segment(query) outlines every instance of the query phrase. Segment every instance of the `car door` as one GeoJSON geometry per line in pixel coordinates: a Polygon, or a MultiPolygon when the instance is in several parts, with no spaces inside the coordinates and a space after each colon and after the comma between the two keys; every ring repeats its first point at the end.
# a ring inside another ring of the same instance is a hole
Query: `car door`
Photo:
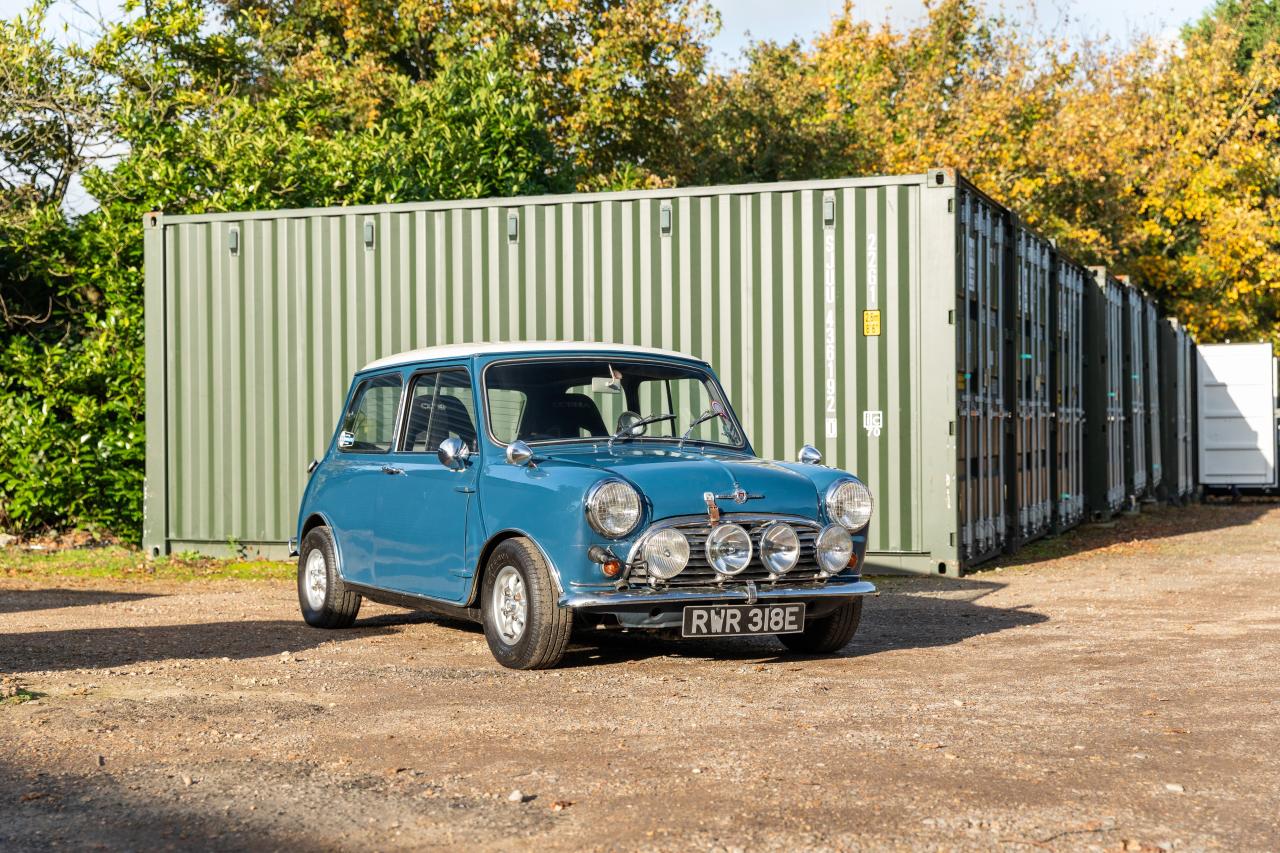
{"type": "Polygon", "coordinates": [[[466,595],[473,569],[466,559],[467,522],[472,508],[478,474],[478,455],[456,471],[443,465],[436,454],[442,441],[453,436],[462,440],[473,454],[478,451],[476,410],[469,370],[459,365],[419,372],[410,379],[397,454],[393,456],[379,492],[375,574],[378,587],[452,602],[461,601],[466,595]]]}
{"type": "Polygon", "coordinates": [[[327,468],[325,493],[330,497],[324,504],[340,551],[344,578],[352,582],[370,584],[374,583],[374,553],[375,533],[379,526],[376,508],[381,489],[388,478],[382,469],[390,463],[402,393],[403,379],[399,371],[364,378],[357,386],[345,411],[337,442],[337,450],[327,468]]]}

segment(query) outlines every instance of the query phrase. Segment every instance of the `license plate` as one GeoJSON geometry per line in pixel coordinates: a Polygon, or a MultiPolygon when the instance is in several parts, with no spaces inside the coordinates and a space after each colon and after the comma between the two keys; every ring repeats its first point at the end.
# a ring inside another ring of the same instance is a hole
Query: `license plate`
{"type": "Polygon", "coordinates": [[[801,632],[804,627],[805,603],[787,603],[772,605],[742,605],[686,606],[683,611],[682,635],[686,637],[731,636],[795,633],[801,632]]]}

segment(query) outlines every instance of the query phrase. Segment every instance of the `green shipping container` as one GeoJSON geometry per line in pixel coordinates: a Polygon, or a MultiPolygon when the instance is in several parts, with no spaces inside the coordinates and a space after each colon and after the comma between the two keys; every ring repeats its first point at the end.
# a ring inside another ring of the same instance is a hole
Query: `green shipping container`
{"type": "Polygon", "coordinates": [[[230,541],[252,552],[283,554],[311,459],[326,451],[351,373],[376,357],[427,345],[488,340],[593,340],[669,347],[705,358],[718,370],[760,455],[789,459],[808,441],[831,463],[865,477],[876,497],[869,561],[871,568],[951,575],[1008,547],[1010,502],[1010,395],[1015,379],[1037,411],[1018,448],[1026,453],[1030,526],[1047,527],[1048,408],[1046,244],[1027,238],[1017,256],[1011,214],[947,169],[926,174],[781,184],[191,216],[154,214],[145,219],[147,335],[147,469],[144,545],[154,554],[185,549],[224,553],[230,541]],[[1006,313],[1025,315],[1034,362],[1010,373],[1006,313]],[[1014,256],[1026,258],[1027,301],[1008,299],[1014,256]]]}
{"type": "Polygon", "coordinates": [[[1126,285],[1101,267],[1092,267],[1093,280],[1085,284],[1084,313],[1084,393],[1085,501],[1087,515],[1094,520],[1107,520],[1124,505],[1126,493],[1126,430],[1124,333],[1126,285]]]}
{"type": "Polygon", "coordinates": [[[1181,505],[1191,499],[1195,490],[1194,461],[1195,450],[1193,437],[1195,382],[1195,346],[1190,334],[1175,319],[1169,318],[1160,322],[1158,329],[1158,347],[1160,363],[1161,427],[1163,439],[1162,450],[1164,462],[1160,496],[1170,504],[1181,505]]]}

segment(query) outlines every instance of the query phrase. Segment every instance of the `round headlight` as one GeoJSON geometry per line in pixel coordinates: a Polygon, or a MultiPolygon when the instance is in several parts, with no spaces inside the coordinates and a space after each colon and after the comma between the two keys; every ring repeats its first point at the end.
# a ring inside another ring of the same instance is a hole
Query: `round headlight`
{"type": "Polygon", "coordinates": [[[850,534],[844,527],[835,524],[826,526],[820,533],[816,541],[816,558],[822,574],[829,576],[837,574],[847,567],[853,554],[853,543],[850,534]]]}
{"type": "Polygon", "coordinates": [[[634,530],[641,517],[641,502],[639,494],[632,486],[621,480],[604,480],[594,485],[586,495],[586,510],[589,523],[598,533],[611,538],[621,538],[634,530]]]}
{"type": "Polygon", "coordinates": [[[760,544],[761,559],[769,572],[775,575],[782,575],[791,570],[797,564],[800,554],[800,542],[796,531],[789,525],[782,522],[773,522],[766,526],[761,535],[760,544]]]}
{"type": "Polygon", "coordinates": [[[736,575],[745,569],[749,564],[753,551],[751,539],[747,531],[737,524],[723,524],[715,527],[707,538],[705,548],[706,558],[716,572],[728,576],[736,575]]]}
{"type": "Polygon", "coordinates": [[[645,541],[643,554],[649,576],[656,579],[667,580],[679,574],[687,565],[690,554],[690,547],[687,537],[679,531],[672,529],[664,529],[653,532],[645,541]]]}
{"type": "Polygon", "coordinates": [[[867,524],[872,514],[873,500],[870,490],[859,480],[848,479],[833,483],[827,490],[825,501],[828,516],[832,521],[841,525],[851,531],[858,530],[867,524]]]}

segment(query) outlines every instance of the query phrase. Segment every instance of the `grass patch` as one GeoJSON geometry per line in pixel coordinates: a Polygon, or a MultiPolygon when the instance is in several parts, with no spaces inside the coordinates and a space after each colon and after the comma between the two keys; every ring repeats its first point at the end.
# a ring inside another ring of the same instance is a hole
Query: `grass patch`
{"type": "Polygon", "coordinates": [[[0,679],[0,706],[21,704],[28,701],[39,698],[44,694],[29,690],[18,683],[14,677],[5,676],[0,679]]]}
{"type": "Polygon", "coordinates": [[[12,548],[0,549],[0,576],[36,579],[50,577],[96,578],[115,580],[181,582],[199,580],[285,580],[294,577],[295,569],[294,563],[263,560],[221,559],[184,553],[153,560],[147,559],[141,551],[120,546],[46,551],[34,551],[12,548]]]}

